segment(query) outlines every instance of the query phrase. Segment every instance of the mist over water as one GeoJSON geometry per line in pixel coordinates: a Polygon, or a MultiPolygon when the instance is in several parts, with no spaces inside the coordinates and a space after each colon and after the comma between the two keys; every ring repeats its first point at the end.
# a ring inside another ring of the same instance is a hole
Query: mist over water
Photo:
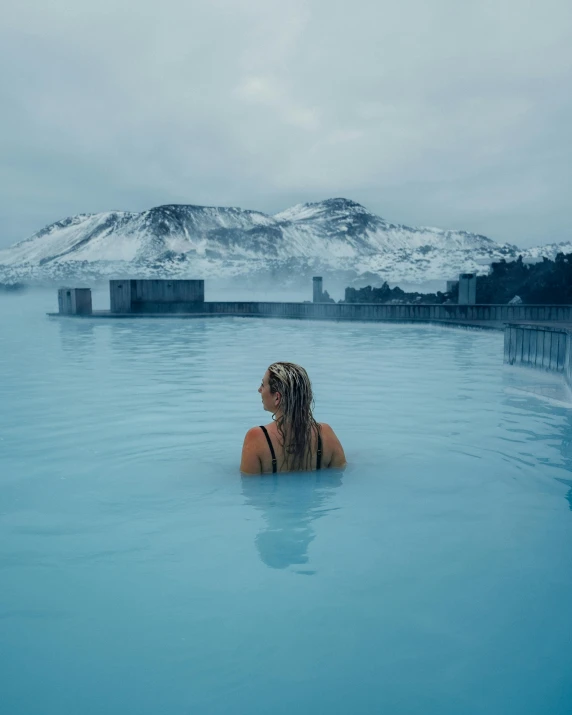
{"type": "MultiPolygon", "coordinates": [[[[572,709],[572,411],[556,378],[502,366],[502,333],[425,326],[246,319],[138,320],[49,319],[44,314],[57,308],[55,291],[0,297],[0,692],[3,712],[20,715],[160,713],[335,713],[563,715],[572,709]],[[316,417],[334,426],[350,462],[346,471],[242,478],[237,469],[245,430],[268,421],[256,391],[265,368],[274,360],[292,360],[307,367],[316,393],[316,417]]],[[[207,300],[225,299],[224,287],[206,287],[207,300]]],[[[108,308],[107,292],[94,293],[94,307],[108,308]]],[[[309,294],[274,298],[312,300],[309,294]]]]}
{"type": "MultiPolygon", "coordinates": [[[[205,281],[205,301],[254,301],[293,302],[312,301],[313,297],[312,281],[306,281],[302,284],[298,284],[287,287],[280,285],[272,285],[271,281],[263,280],[244,281],[238,280],[229,285],[225,280],[205,281]]],[[[339,293],[339,298],[343,297],[344,293],[342,289],[339,293]]]]}
{"type": "MultiPolygon", "coordinates": [[[[286,287],[281,285],[277,285],[266,279],[255,281],[241,280],[207,279],[205,283],[205,301],[256,301],[293,302],[312,301],[313,293],[311,280],[304,283],[286,287]]],[[[92,301],[94,310],[109,310],[110,304],[109,285],[108,284],[97,284],[92,287],[92,301]]],[[[37,295],[41,294],[45,296],[44,300],[50,311],[57,312],[57,289],[50,290],[31,291],[37,295]]],[[[344,289],[340,284],[331,294],[336,300],[344,298],[344,289]]]]}
{"type": "MultiPolygon", "coordinates": [[[[265,278],[251,280],[243,279],[236,279],[231,283],[222,279],[205,281],[205,300],[238,301],[270,301],[289,302],[312,301],[312,281],[305,279],[290,286],[286,286],[275,283],[265,278]]],[[[357,287],[363,287],[367,285],[380,288],[384,281],[382,277],[351,281],[333,276],[324,275],[323,289],[337,302],[345,299],[345,289],[350,286],[357,287]]],[[[428,293],[446,290],[446,281],[428,281],[418,284],[402,282],[396,283],[388,280],[390,288],[398,286],[406,292],[415,292],[428,293]]],[[[316,275],[321,275],[319,270],[316,275]]]]}
{"type": "MultiPolygon", "coordinates": [[[[278,282],[272,282],[269,278],[243,279],[237,278],[228,280],[220,278],[205,280],[205,301],[252,301],[295,302],[312,301],[313,297],[312,280],[306,280],[286,286],[278,282]]],[[[92,288],[92,296],[94,309],[101,310],[109,310],[109,284],[99,284],[92,288]]],[[[441,291],[445,291],[445,283],[441,281],[430,281],[423,284],[415,284],[399,283],[399,287],[406,292],[420,292],[425,293],[441,291]]],[[[345,298],[345,288],[349,286],[349,281],[342,281],[325,277],[323,287],[336,302],[345,298]]],[[[50,310],[57,311],[57,299],[56,290],[42,292],[46,295],[46,300],[51,306],[50,310]]],[[[362,281],[358,286],[371,285],[379,288],[383,283],[383,279],[362,281]]],[[[397,284],[389,282],[391,288],[397,284]]]]}

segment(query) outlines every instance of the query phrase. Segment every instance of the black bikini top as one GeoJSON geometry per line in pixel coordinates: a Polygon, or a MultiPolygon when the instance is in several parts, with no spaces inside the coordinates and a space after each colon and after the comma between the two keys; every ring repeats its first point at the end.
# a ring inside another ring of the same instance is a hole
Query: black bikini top
{"type": "MultiPolygon", "coordinates": [[[[272,473],[277,473],[277,462],[275,452],[271,441],[268,432],[265,427],[261,425],[260,427],[265,435],[267,441],[270,449],[272,460],[272,473]]],[[[320,430],[318,427],[317,457],[316,469],[320,470],[321,468],[322,446],[322,442],[320,430]]]]}

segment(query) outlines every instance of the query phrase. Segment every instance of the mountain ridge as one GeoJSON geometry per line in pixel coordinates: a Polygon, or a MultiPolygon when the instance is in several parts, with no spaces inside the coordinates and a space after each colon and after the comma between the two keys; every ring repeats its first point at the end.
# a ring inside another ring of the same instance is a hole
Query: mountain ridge
{"type": "Polygon", "coordinates": [[[286,284],[317,272],[356,284],[366,279],[383,281],[417,283],[454,278],[459,272],[485,273],[489,263],[501,259],[553,257],[562,243],[522,250],[512,244],[499,244],[485,236],[467,231],[426,227],[412,227],[387,221],[351,199],[336,197],[321,201],[298,204],[273,215],[250,209],[182,204],[163,204],[141,212],[115,211],[77,214],[49,224],[28,238],[0,251],[0,282],[52,283],[63,280],[100,280],[116,277],[201,277],[242,278],[265,275],[286,284]]]}

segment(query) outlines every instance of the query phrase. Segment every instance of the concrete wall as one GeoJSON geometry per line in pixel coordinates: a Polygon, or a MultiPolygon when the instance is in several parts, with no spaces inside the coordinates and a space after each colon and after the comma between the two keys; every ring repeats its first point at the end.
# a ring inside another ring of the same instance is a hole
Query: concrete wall
{"type": "Polygon", "coordinates": [[[132,284],[136,281],[128,280],[110,280],[110,311],[113,313],[127,313],[131,312],[131,306],[132,284]]]}
{"type": "Polygon", "coordinates": [[[197,302],[169,301],[170,302],[160,301],[141,301],[132,303],[131,313],[143,315],[148,314],[158,314],[163,313],[168,314],[179,313],[188,314],[197,312],[202,313],[204,304],[197,302]]]}
{"type": "Polygon", "coordinates": [[[201,310],[204,302],[204,280],[166,280],[160,279],[154,280],[133,279],[129,280],[110,280],[110,309],[112,313],[152,313],[193,312],[197,310],[201,310]]]}
{"type": "Polygon", "coordinates": [[[59,314],[72,314],[71,288],[59,288],[58,291],[58,306],[59,314]]]}
{"type": "Polygon", "coordinates": [[[417,320],[460,321],[495,321],[499,322],[522,321],[572,321],[572,306],[474,305],[431,305],[427,304],[413,305],[396,305],[360,303],[354,304],[334,303],[330,304],[318,303],[236,302],[205,302],[201,312],[215,314],[254,315],[272,317],[344,320],[362,320],[413,321],[417,320]]]}
{"type": "Polygon", "coordinates": [[[323,281],[322,277],[313,277],[313,302],[318,303],[322,301],[323,289],[323,281]]]}
{"type": "Polygon", "coordinates": [[[177,303],[200,303],[204,302],[204,280],[166,280],[159,279],[155,280],[136,280],[132,281],[132,303],[141,302],[168,303],[172,302],[177,303]]]}
{"type": "Polygon", "coordinates": [[[472,305],[476,304],[476,274],[459,274],[458,297],[458,304],[472,305]]]}
{"type": "Polygon", "coordinates": [[[571,334],[567,329],[544,326],[520,325],[510,324],[505,327],[504,338],[504,362],[513,365],[523,365],[561,372],[570,372],[571,347],[570,342],[571,334]]]}
{"type": "Polygon", "coordinates": [[[60,288],[58,291],[58,306],[60,314],[75,315],[92,315],[92,303],[91,290],[88,288],[60,288]]]}

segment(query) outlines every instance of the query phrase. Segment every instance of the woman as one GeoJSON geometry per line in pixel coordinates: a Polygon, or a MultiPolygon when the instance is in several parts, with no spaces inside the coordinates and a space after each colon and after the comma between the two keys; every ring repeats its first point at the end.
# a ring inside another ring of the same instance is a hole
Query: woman
{"type": "Polygon", "coordinates": [[[344,451],[335,433],[328,424],[315,422],[312,412],[313,395],[310,380],[303,367],[290,362],[276,362],[271,365],[265,373],[258,391],[261,395],[263,408],[273,414],[273,422],[265,426],[253,427],[246,434],[243,447],[240,469],[242,473],[251,475],[265,473],[310,470],[331,467],[342,468],[346,463],[344,451]]]}

